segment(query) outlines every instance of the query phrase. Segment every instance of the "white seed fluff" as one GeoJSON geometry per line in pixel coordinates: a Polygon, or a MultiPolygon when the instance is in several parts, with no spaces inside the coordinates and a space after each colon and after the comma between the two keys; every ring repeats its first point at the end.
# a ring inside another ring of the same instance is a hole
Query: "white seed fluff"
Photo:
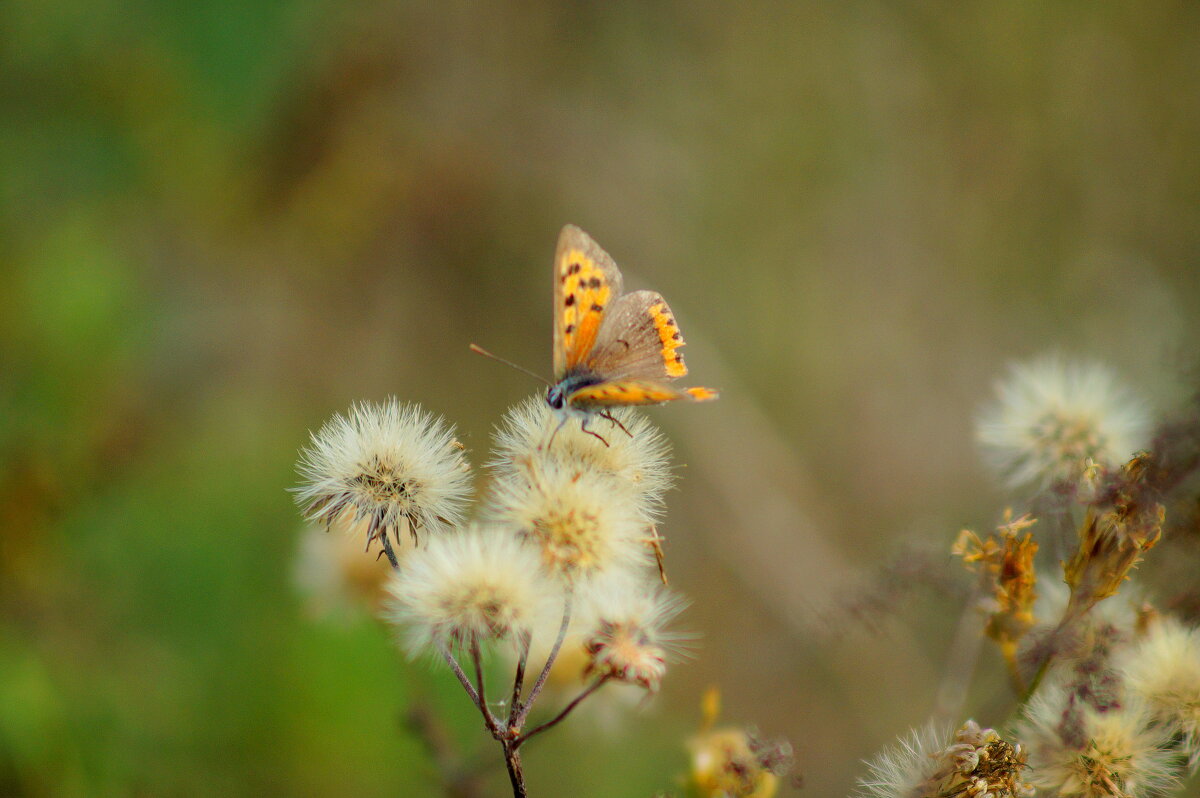
{"type": "Polygon", "coordinates": [[[523,633],[542,623],[545,612],[561,612],[561,590],[544,576],[537,550],[502,529],[477,527],[465,532],[435,537],[410,554],[388,583],[384,619],[406,631],[409,647],[414,654],[440,648],[484,642],[523,633]]]}
{"type": "Polygon", "coordinates": [[[909,798],[914,795],[921,795],[920,788],[929,782],[939,768],[938,757],[949,734],[931,724],[912,731],[867,762],[868,774],[858,782],[857,798],[909,798]]]}
{"type": "Polygon", "coordinates": [[[537,467],[526,473],[496,477],[487,510],[488,518],[534,544],[541,551],[543,564],[552,574],[574,585],[619,571],[635,570],[647,562],[651,551],[646,544],[649,526],[636,501],[626,493],[614,490],[610,477],[592,470],[540,461],[537,467]]]}
{"type": "Polygon", "coordinates": [[[669,664],[687,653],[685,644],[691,637],[665,628],[686,606],[686,601],[649,580],[626,577],[603,580],[582,593],[581,617],[585,648],[590,658],[589,672],[656,691],[669,664]]]}
{"type": "Polygon", "coordinates": [[[1018,738],[1028,747],[1030,771],[1029,782],[1040,791],[1063,798],[1146,798],[1161,795],[1176,783],[1173,765],[1175,754],[1168,749],[1169,733],[1168,728],[1155,723],[1145,704],[1130,697],[1118,708],[1101,711],[1072,696],[1071,691],[1059,686],[1047,686],[1042,688],[1030,703],[1025,717],[1017,732],[1018,738]]]}
{"type": "Polygon", "coordinates": [[[1156,622],[1142,639],[1122,653],[1117,662],[1128,692],[1144,702],[1157,720],[1177,730],[1181,740],[1181,748],[1193,769],[1200,763],[1200,630],[1187,627],[1173,619],[1165,618],[1156,622]]]}
{"type": "Polygon", "coordinates": [[[422,530],[438,532],[459,522],[471,485],[471,473],[451,427],[418,406],[391,399],[381,404],[361,403],[353,406],[347,415],[336,414],[312,438],[311,445],[302,451],[298,469],[303,481],[295,490],[296,498],[309,520],[351,528],[365,522],[369,539],[390,531],[397,536],[406,529],[415,535],[422,530]]]}
{"type": "Polygon", "coordinates": [[[589,421],[589,428],[601,435],[608,445],[583,430],[580,422],[573,417],[560,427],[560,419],[540,397],[531,397],[511,409],[494,435],[494,457],[488,464],[498,476],[510,476],[536,468],[558,465],[578,468],[611,476],[615,488],[636,497],[651,520],[661,511],[662,495],[673,481],[669,466],[670,445],[664,435],[642,414],[628,408],[614,408],[611,413],[624,428],[598,416],[589,421]]]}
{"type": "Polygon", "coordinates": [[[1065,480],[1076,481],[1091,462],[1110,469],[1121,465],[1148,442],[1149,420],[1145,407],[1119,382],[1111,370],[1098,363],[1071,363],[1052,356],[1012,366],[1006,378],[997,384],[998,399],[984,408],[977,420],[977,437],[989,462],[1011,486],[1046,485],[1065,480]]]}

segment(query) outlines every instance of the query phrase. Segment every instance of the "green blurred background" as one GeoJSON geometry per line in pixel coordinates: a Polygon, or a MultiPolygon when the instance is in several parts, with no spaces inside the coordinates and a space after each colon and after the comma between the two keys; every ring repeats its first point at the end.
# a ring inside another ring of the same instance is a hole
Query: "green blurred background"
{"type": "MultiPolygon", "coordinates": [[[[674,439],[682,478],[664,526],[672,582],[694,602],[681,624],[703,636],[695,659],[670,673],[663,694],[607,731],[587,716],[529,747],[525,760],[533,795],[642,795],[673,786],[706,684],[721,685],[726,719],[793,739],[810,795],[843,795],[871,752],[933,711],[961,604],[945,551],[961,523],[989,527],[1008,498],[989,480],[971,441],[971,418],[1008,361],[1052,350],[1103,358],[1162,409],[1187,392],[1200,308],[1200,7],[1192,3],[561,3],[109,2],[9,0],[0,13],[0,795],[437,795],[430,759],[400,719],[418,701],[446,719],[456,746],[500,760],[446,673],[404,660],[365,612],[313,620],[294,578],[301,525],[287,490],[306,433],[354,401],[396,395],[448,416],[480,465],[498,416],[535,387],[523,376],[469,354],[472,340],[538,370],[549,371],[550,261],[559,226],[573,221],[592,233],[625,268],[628,285],[662,290],[689,338],[690,383],[722,388],[720,403],[650,411],[674,439]],[[908,549],[929,562],[883,579],[871,575],[908,549]]],[[[986,650],[964,713],[985,714],[1006,688],[993,651],[986,650]]],[[[502,769],[488,787],[504,795],[502,769]]]]}

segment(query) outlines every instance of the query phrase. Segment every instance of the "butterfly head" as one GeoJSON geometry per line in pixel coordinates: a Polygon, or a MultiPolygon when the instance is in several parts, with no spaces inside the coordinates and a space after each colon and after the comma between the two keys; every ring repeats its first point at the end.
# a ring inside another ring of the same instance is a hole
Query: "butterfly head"
{"type": "Polygon", "coordinates": [[[565,393],[563,385],[557,384],[550,387],[547,392],[546,396],[546,400],[549,407],[555,410],[561,410],[565,407],[566,403],[565,393]]]}

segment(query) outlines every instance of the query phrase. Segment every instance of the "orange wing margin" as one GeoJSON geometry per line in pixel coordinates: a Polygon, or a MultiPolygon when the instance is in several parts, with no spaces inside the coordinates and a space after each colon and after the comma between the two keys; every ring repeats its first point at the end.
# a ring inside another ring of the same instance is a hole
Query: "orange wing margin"
{"type": "Polygon", "coordinates": [[[567,404],[581,406],[604,406],[647,405],[658,404],[675,400],[706,401],[718,398],[717,391],[705,388],[692,388],[680,390],[658,382],[630,380],[618,380],[599,383],[581,388],[567,397],[567,404]]]}

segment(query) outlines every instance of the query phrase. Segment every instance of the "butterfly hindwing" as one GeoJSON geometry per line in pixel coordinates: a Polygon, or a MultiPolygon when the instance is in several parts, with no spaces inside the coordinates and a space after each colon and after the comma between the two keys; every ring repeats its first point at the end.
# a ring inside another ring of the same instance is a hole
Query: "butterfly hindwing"
{"type": "Polygon", "coordinates": [[[570,371],[577,368],[588,359],[592,352],[610,304],[620,297],[622,289],[621,274],[610,256],[585,233],[574,225],[566,225],[560,234],[556,251],[554,274],[554,377],[559,381],[570,371]]]}
{"type": "Polygon", "coordinates": [[[717,398],[716,392],[703,388],[678,389],[666,384],[649,380],[617,379],[602,382],[580,388],[566,397],[569,405],[579,407],[598,407],[659,404],[664,402],[676,400],[704,401],[717,398]]]}
{"type": "Polygon", "coordinates": [[[685,343],[671,310],[661,295],[654,291],[640,290],[620,297],[610,304],[610,310],[600,331],[591,357],[586,364],[589,371],[609,379],[661,380],[682,377],[688,372],[680,349],[685,343]]]}

